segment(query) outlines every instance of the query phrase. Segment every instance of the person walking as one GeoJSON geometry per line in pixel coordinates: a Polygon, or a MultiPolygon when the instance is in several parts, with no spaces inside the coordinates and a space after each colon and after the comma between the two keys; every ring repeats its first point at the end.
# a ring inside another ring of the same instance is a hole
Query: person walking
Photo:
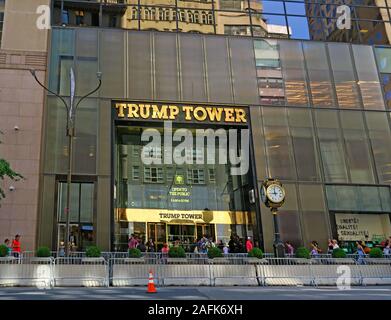
{"type": "Polygon", "coordinates": [[[292,244],[288,241],[287,240],[285,244],[287,249],[287,254],[291,256],[295,255],[294,254],[294,248],[292,244]]]}
{"type": "Polygon", "coordinates": [[[387,239],[384,245],[383,254],[386,255],[391,255],[391,247],[390,240],[387,239]]]}
{"type": "Polygon", "coordinates": [[[357,263],[359,264],[363,264],[364,262],[363,258],[365,257],[365,253],[363,248],[361,244],[358,242],[356,242],[357,254],[357,263]]]}
{"type": "Polygon", "coordinates": [[[251,251],[253,248],[254,247],[252,241],[251,242],[251,237],[248,237],[246,243],[246,247],[247,253],[251,251]]]}
{"type": "Polygon", "coordinates": [[[229,252],[231,253],[235,253],[235,244],[234,237],[232,234],[230,237],[230,240],[228,244],[229,248],[229,252]]]}
{"type": "Polygon", "coordinates": [[[21,253],[21,246],[20,237],[22,237],[18,234],[17,234],[12,242],[12,251],[15,257],[20,257],[21,253]]]}
{"type": "Polygon", "coordinates": [[[332,254],[333,248],[334,247],[333,242],[331,239],[328,239],[328,254],[332,254]]]}

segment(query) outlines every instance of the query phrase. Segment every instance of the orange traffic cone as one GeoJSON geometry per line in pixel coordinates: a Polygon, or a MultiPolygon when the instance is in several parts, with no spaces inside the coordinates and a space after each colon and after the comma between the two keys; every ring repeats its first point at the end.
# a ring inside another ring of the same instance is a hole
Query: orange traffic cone
{"type": "Polygon", "coordinates": [[[154,283],[153,274],[151,269],[149,272],[149,279],[148,284],[147,293],[157,293],[154,283]]]}

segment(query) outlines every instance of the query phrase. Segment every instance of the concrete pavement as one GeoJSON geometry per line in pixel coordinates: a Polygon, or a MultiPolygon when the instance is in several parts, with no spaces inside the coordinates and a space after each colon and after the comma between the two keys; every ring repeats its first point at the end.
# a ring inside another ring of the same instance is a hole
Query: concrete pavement
{"type": "Polygon", "coordinates": [[[153,300],[157,299],[180,300],[262,300],[351,300],[359,299],[366,300],[391,300],[391,286],[372,286],[370,287],[353,287],[349,290],[340,290],[335,287],[321,287],[317,288],[311,287],[165,287],[157,288],[158,292],[155,294],[146,294],[146,287],[96,288],[60,288],[46,289],[13,287],[15,288],[0,287],[0,300],[114,300],[136,300],[143,299],[153,300]]]}

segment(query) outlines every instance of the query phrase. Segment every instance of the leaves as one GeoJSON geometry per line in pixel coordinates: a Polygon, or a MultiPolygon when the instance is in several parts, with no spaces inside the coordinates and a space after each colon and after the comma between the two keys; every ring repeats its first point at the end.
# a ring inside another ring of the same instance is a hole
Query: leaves
{"type": "MultiPolygon", "coordinates": [[[[9,163],[4,159],[0,159],[0,180],[4,180],[6,177],[14,181],[17,181],[24,178],[22,175],[14,171],[11,167],[9,163]]],[[[0,188],[0,199],[1,201],[4,197],[5,199],[5,191],[0,188]]],[[[2,134],[1,130],[0,133],[1,134],[2,134]]],[[[1,140],[0,142],[1,144],[1,140]]]]}

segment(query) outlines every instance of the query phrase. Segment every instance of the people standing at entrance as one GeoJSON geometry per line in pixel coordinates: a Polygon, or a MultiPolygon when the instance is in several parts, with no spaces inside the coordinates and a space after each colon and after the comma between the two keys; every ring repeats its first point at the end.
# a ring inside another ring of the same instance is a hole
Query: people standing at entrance
{"type": "Polygon", "coordinates": [[[19,257],[21,253],[21,247],[20,236],[21,235],[17,234],[12,242],[12,251],[15,257],[19,257]]]}
{"type": "Polygon", "coordinates": [[[332,254],[332,253],[334,246],[333,241],[330,239],[328,239],[328,254],[332,254]]]}
{"type": "Polygon", "coordinates": [[[286,246],[287,254],[293,256],[294,252],[294,248],[292,244],[288,241],[287,240],[285,244],[286,246]]]}
{"type": "Polygon", "coordinates": [[[232,253],[236,252],[235,251],[235,244],[234,237],[232,234],[230,237],[230,240],[228,244],[229,248],[229,252],[232,253]]]}
{"type": "Polygon", "coordinates": [[[391,253],[391,247],[390,240],[386,240],[385,244],[384,245],[383,254],[386,255],[390,255],[391,253]]]}
{"type": "Polygon", "coordinates": [[[7,256],[11,256],[12,251],[11,244],[10,240],[7,238],[6,240],[5,238],[4,244],[6,245],[7,249],[7,256]]]}
{"type": "Polygon", "coordinates": [[[137,238],[136,238],[134,234],[133,233],[129,239],[128,245],[129,249],[132,249],[137,248],[138,244],[137,238]]]}
{"type": "Polygon", "coordinates": [[[146,252],[147,250],[147,248],[144,242],[144,240],[142,237],[141,239],[137,239],[138,241],[138,243],[137,248],[142,252],[146,252]]]}
{"type": "Polygon", "coordinates": [[[339,246],[337,240],[333,239],[332,243],[333,245],[333,250],[338,249],[339,249],[339,246]]]}
{"type": "Polygon", "coordinates": [[[253,248],[253,244],[251,240],[251,237],[248,237],[246,243],[246,248],[247,252],[250,252],[253,248]]]}
{"type": "Polygon", "coordinates": [[[217,246],[219,249],[223,251],[224,245],[224,244],[222,240],[219,240],[217,246]]]}
{"type": "Polygon", "coordinates": [[[147,244],[147,248],[148,252],[155,252],[155,250],[156,252],[155,245],[152,238],[150,238],[147,244]]]}

